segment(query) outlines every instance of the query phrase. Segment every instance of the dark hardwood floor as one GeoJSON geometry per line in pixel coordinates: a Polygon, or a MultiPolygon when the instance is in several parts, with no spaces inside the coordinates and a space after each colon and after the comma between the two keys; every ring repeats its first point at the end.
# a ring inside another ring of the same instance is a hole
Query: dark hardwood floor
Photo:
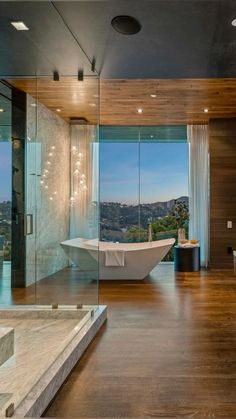
{"type": "Polygon", "coordinates": [[[24,288],[11,288],[10,270],[10,266],[5,265],[5,272],[1,273],[0,270],[0,305],[10,305],[14,304],[18,305],[32,305],[36,304],[41,305],[49,305],[53,304],[72,305],[78,304],[91,305],[97,304],[98,295],[97,291],[98,275],[98,270],[94,270],[80,271],[76,268],[71,267],[65,268],[45,278],[44,278],[29,286],[24,288]]]}
{"type": "Polygon", "coordinates": [[[100,331],[57,395],[45,414],[46,417],[108,418],[113,417],[183,417],[192,418],[209,417],[236,418],[236,278],[232,271],[223,271],[175,274],[171,265],[159,265],[147,280],[139,282],[100,282],[100,303],[108,305],[108,322],[100,331]]]}

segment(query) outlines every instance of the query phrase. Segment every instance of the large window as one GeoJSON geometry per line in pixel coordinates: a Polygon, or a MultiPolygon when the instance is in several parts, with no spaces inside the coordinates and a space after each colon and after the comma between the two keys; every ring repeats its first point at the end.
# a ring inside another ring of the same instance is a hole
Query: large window
{"type": "MultiPolygon", "coordinates": [[[[100,187],[101,215],[100,238],[104,241],[135,242],[148,241],[148,224],[152,224],[152,239],[156,240],[171,237],[177,237],[180,224],[181,210],[186,212],[188,208],[188,149],[186,137],[186,127],[102,127],[100,142],[100,187]]],[[[172,260],[172,253],[167,255],[167,260],[172,260]]],[[[186,219],[185,224],[187,234],[188,224],[186,219]]]]}

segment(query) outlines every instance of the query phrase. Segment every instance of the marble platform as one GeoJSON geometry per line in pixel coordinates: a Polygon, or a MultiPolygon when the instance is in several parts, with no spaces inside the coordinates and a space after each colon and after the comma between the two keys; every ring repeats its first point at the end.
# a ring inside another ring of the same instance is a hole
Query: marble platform
{"type": "Polygon", "coordinates": [[[13,328],[5,327],[0,327],[0,366],[3,364],[13,355],[14,351],[14,330],[13,328]]]}
{"type": "Polygon", "coordinates": [[[40,416],[44,411],[56,393],[99,329],[106,319],[106,306],[100,306],[96,311],[92,308],[68,310],[48,310],[47,314],[43,308],[41,314],[32,310],[18,309],[14,316],[13,310],[0,310],[0,324],[15,328],[15,353],[13,357],[0,367],[0,392],[4,402],[4,395],[13,394],[10,398],[5,396],[6,401],[0,405],[0,416],[4,417],[9,410],[13,411],[13,417],[40,416]]]}

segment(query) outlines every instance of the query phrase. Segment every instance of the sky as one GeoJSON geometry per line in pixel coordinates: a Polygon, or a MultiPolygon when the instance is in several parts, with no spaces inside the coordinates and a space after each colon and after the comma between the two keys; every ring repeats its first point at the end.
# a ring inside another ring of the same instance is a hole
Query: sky
{"type": "MultiPolygon", "coordinates": [[[[142,142],[140,145],[140,191],[141,203],[150,203],[160,201],[165,201],[183,196],[188,196],[188,146],[186,142],[166,143],[146,143],[142,142]]],[[[117,202],[129,204],[139,204],[139,143],[118,143],[100,142],[100,198],[101,202],[117,202]]]]}
{"type": "Polygon", "coordinates": [[[9,142],[0,142],[0,202],[8,200],[11,200],[11,176],[12,172],[11,167],[11,143],[9,142]]]}

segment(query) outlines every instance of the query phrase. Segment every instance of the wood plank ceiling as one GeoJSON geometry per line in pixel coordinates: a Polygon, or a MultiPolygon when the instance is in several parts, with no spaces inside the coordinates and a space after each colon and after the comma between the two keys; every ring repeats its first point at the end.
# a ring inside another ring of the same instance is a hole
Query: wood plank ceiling
{"type": "MultiPolygon", "coordinates": [[[[231,118],[236,117],[236,78],[219,79],[152,79],[100,80],[100,125],[149,125],[194,124],[208,123],[211,118],[231,118]],[[142,109],[142,113],[137,112],[138,107],[142,109]],[[204,109],[208,109],[208,113],[204,113],[204,109]]],[[[97,123],[99,114],[98,80],[94,78],[85,78],[83,82],[78,82],[74,77],[62,77],[58,83],[48,78],[37,79],[37,85],[34,79],[26,79],[8,80],[11,84],[29,93],[50,109],[56,112],[56,109],[61,109],[60,115],[67,121],[71,117],[85,117],[91,123],[97,123]]]]}
{"type": "Polygon", "coordinates": [[[140,125],[185,124],[192,124],[208,123],[209,119],[214,118],[221,118],[236,117],[236,79],[150,79],[142,80],[105,80],[101,82],[101,95],[100,116],[101,124],[108,125],[140,125]],[[142,108],[144,113],[138,114],[137,109],[142,108]],[[208,113],[204,113],[204,109],[209,109],[208,113]],[[156,97],[151,97],[151,95],[156,95],[156,97]]]}
{"type": "Polygon", "coordinates": [[[12,85],[28,93],[41,103],[64,119],[69,122],[70,118],[85,118],[92,124],[99,123],[99,80],[95,77],[88,77],[81,81],[74,77],[61,77],[59,81],[55,81],[48,77],[43,78],[32,78],[12,79],[6,80],[12,85]]]}

